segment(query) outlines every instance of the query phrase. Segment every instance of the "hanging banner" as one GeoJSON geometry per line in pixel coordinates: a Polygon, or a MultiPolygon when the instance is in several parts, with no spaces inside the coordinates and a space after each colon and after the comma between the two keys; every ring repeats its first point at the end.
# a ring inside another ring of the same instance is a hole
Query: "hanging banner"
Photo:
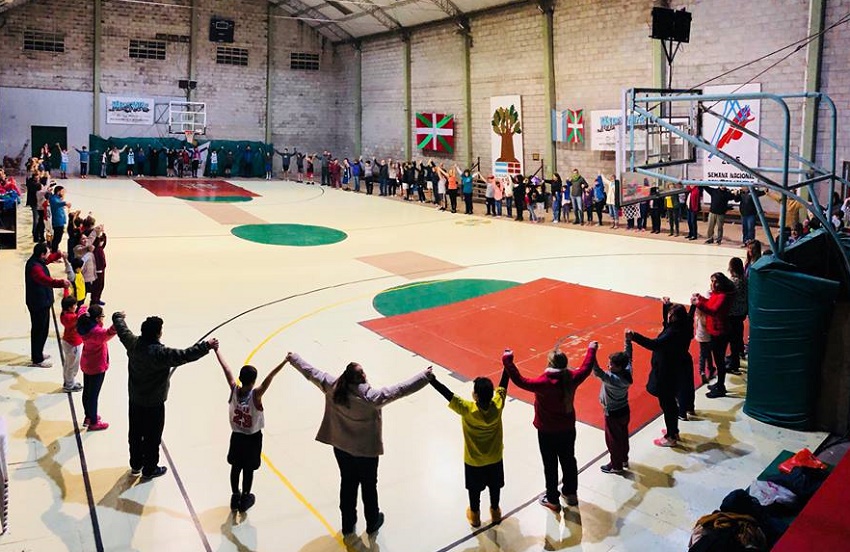
{"type": "Polygon", "coordinates": [[[523,173],[523,163],[522,118],[521,95],[491,97],[491,149],[493,164],[493,174],[497,176],[510,176],[523,173]]]}
{"type": "Polygon", "coordinates": [[[124,97],[108,96],[106,106],[106,120],[107,124],[121,124],[154,125],[154,98],[124,97]]]}
{"type": "MultiPolygon", "coordinates": [[[[731,99],[723,101],[704,101],[702,105],[723,117],[706,112],[702,116],[702,137],[720,150],[744,164],[753,167],[759,166],[759,141],[729,123],[726,119],[755,133],[760,133],[760,100],[742,100],[731,99]]],[[[758,180],[750,173],[741,171],[723,160],[703,150],[701,156],[703,167],[703,176],[704,180],[738,182],[758,180]]],[[[742,85],[707,86],[703,88],[703,95],[761,93],[761,85],[757,83],[742,85]]]]}
{"type": "MultiPolygon", "coordinates": [[[[618,128],[622,121],[622,111],[617,109],[597,110],[591,112],[591,149],[598,151],[616,151],[619,138],[618,128]]],[[[646,136],[644,131],[634,132],[634,147],[629,149],[636,151],[644,151],[646,147],[646,136]]],[[[645,118],[634,114],[629,117],[637,126],[645,125],[645,118]]]]}
{"type": "Polygon", "coordinates": [[[454,149],[454,115],[450,114],[434,113],[416,113],[416,140],[418,149],[440,152],[453,153],[454,149]]]}
{"type": "Polygon", "coordinates": [[[585,143],[585,121],[584,110],[573,110],[569,109],[562,111],[552,109],[552,127],[553,131],[552,142],[566,142],[574,144],[585,143]]]}

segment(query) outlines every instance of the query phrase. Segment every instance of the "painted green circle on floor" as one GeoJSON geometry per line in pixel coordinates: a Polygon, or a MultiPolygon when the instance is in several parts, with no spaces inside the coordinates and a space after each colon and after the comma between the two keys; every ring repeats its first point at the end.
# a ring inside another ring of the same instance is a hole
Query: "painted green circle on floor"
{"type": "Polygon", "coordinates": [[[262,244],[303,247],[327,245],[339,242],[347,238],[347,234],[339,230],[320,226],[293,224],[251,224],[234,227],[231,231],[236,237],[262,244]]]}
{"type": "Polygon", "coordinates": [[[239,196],[174,196],[182,200],[201,202],[223,202],[232,203],[252,201],[253,197],[239,196]]]}
{"type": "Polygon", "coordinates": [[[384,316],[393,316],[446,305],[474,298],[504,290],[519,285],[517,282],[500,280],[478,279],[458,279],[421,282],[403,285],[383,291],[374,298],[373,307],[384,316]]]}

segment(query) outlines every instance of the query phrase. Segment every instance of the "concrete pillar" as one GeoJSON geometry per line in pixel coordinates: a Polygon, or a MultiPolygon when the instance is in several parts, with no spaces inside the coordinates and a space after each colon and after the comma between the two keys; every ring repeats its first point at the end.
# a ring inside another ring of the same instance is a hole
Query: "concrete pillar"
{"type": "Polygon", "coordinates": [[[266,105],[265,128],[265,143],[272,143],[272,83],[273,69],[272,65],[273,59],[273,48],[274,40],[273,27],[274,23],[273,14],[273,6],[270,1],[267,5],[267,57],[266,62],[267,66],[266,77],[266,105]]]}
{"type": "Polygon", "coordinates": [[[556,145],[552,138],[554,134],[553,120],[551,115],[556,106],[555,69],[554,62],[554,39],[553,24],[554,4],[547,2],[540,2],[539,6],[542,12],[541,20],[542,26],[543,50],[544,102],[546,126],[548,132],[545,141],[547,148],[544,154],[545,173],[544,178],[549,176],[557,170],[556,145]]]}
{"type": "Polygon", "coordinates": [[[102,39],[102,0],[94,0],[93,31],[94,31],[93,58],[92,89],[93,112],[92,129],[92,133],[99,136],[101,135],[100,107],[101,107],[101,61],[102,39]]]}
{"type": "Polygon", "coordinates": [[[471,29],[467,28],[466,32],[461,34],[463,45],[463,62],[464,76],[463,83],[464,113],[464,128],[463,130],[465,155],[463,160],[465,169],[471,167],[473,163],[472,119],[471,70],[471,54],[472,40],[471,29]]]}
{"type": "MultiPolygon", "coordinates": [[[[820,85],[823,50],[823,33],[825,22],[825,16],[826,0],[809,0],[808,36],[815,37],[807,44],[806,53],[805,91],[810,92],[819,92],[820,85]]],[[[803,110],[803,119],[801,127],[801,156],[814,162],[817,150],[818,100],[814,98],[807,98],[804,103],[803,110]]],[[[802,187],[798,192],[803,198],[808,199],[808,188],[802,187]]],[[[804,179],[806,175],[800,175],[800,179],[804,179]]],[[[801,163],[799,168],[805,168],[801,163]]],[[[835,167],[826,167],[831,170],[835,167]]]]}
{"type": "Polygon", "coordinates": [[[355,110],[354,117],[354,157],[360,157],[362,154],[362,116],[363,112],[362,97],[362,50],[360,42],[356,42],[354,46],[355,50],[355,60],[354,67],[355,71],[354,82],[354,106],[355,110]]]}
{"type": "MultiPolygon", "coordinates": [[[[199,38],[199,7],[198,9],[199,0],[192,0],[192,4],[190,14],[190,38],[188,66],[188,79],[197,81],[197,72],[198,46],[199,38]]],[[[187,101],[193,101],[194,90],[186,90],[187,101]]]]}
{"type": "Polygon", "coordinates": [[[402,36],[403,50],[403,76],[404,98],[404,154],[405,160],[410,160],[413,158],[412,131],[412,106],[411,83],[411,51],[410,36],[406,34],[402,36]]]}

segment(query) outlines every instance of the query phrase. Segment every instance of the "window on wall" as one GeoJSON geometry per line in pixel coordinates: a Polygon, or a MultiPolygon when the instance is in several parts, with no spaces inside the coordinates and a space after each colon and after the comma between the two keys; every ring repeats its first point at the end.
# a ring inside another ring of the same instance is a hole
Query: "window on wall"
{"type": "Polygon", "coordinates": [[[292,52],[290,55],[290,70],[300,70],[317,71],[320,69],[319,54],[311,53],[292,52]]]}
{"type": "Polygon", "coordinates": [[[158,40],[135,40],[131,39],[129,43],[129,57],[133,59],[166,60],[166,42],[158,40]]]}
{"type": "Polygon", "coordinates": [[[29,51],[64,53],[65,51],[64,37],[62,34],[29,29],[24,30],[24,41],[23,46],[24,50],[29,51]]]}
{"type": "Polygon", "coordinates": [[[218,64],[242,66],[248,66],[248,50],[242,48],[218,46],[216,54],[216,63],[218,64]]]}

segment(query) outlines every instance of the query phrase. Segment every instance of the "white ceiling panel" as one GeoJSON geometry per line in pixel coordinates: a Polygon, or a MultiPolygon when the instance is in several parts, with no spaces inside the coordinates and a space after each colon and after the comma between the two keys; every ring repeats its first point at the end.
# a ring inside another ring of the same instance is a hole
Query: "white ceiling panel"
{"type": "Polygon", "coordinates": [[[386,32],[388,29],[384,25],[374,18],[370,16],[366,16],[348,21],[340,21],[339,26],[354,36],[357,37],[386,32]]]}
{"type": "Polygon", "coordinates": [[[386,11],[400,22],[403,26],[407,27],[442,19],[450,16],[434,3],[429,0],[421,0],[413,3],[401,5],[397,8],[386,9],[386,11]]]}

